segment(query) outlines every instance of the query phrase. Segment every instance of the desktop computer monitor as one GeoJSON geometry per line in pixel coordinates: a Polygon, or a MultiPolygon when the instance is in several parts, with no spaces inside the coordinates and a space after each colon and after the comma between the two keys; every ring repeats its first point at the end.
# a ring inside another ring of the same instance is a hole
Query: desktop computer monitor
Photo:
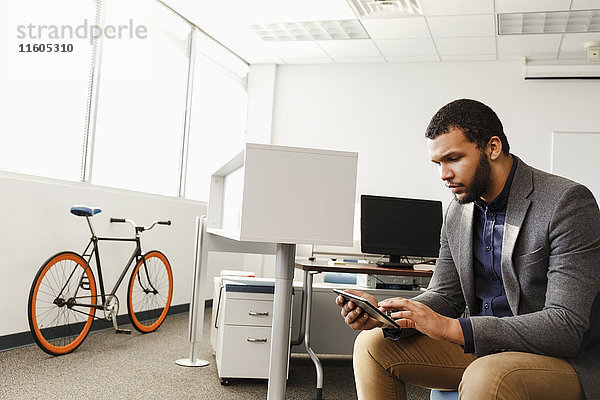
{"type": "Polygon", "coordinates": [[[361,195],[361,249],[363,253],[379,254],[389,256],[390,264],[409,264],[405,257],[437,257],[439,253],[442,221],[442,203],[438,201],[365,195],[361,195]]]}

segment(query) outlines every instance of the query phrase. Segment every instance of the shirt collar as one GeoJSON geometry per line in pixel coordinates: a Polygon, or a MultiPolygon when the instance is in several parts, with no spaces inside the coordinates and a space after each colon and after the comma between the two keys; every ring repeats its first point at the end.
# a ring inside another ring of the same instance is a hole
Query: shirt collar
{"type": "Polygon", "coordinates": [[[483,200],[479,199],[476,200],[475,203],[482,211],[501,211],[505,209],[507,205],[510,189],[514,176],[518,162],[516,157],[512,156],[513,160],[510,173],[506,180],[503,188],[500,194],[493,200],[487,205],[483,200]]]}

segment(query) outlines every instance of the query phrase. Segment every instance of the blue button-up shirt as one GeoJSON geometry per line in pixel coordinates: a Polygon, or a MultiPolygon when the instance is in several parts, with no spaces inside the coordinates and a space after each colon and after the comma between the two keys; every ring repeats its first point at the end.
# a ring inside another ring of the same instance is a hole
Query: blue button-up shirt
{"type": "MultiPolygon", "coordinates": [[[[487,204],[481,200],[476,200],[474,210],[473,243],[473,260],[475,291],[478,309],[470,311],[472,315],[504,317],[513,315],[509,306],[502,278],[501,264],[502,248],[506,210],[510,189],[518,161],[513,156],[513,164],[502,191],[493,201],[487,204]]],[[[465,341],[464,351],[473,353],[474,349],[472,325],[469,318],[460,318],[459,321],[461,325],[465,341]]]]}

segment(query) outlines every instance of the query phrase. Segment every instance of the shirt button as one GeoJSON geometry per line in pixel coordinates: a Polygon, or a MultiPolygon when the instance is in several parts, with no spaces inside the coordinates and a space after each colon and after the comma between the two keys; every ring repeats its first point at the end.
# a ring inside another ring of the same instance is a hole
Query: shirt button
{"type": "Polygon", "coordinates": [[[485,309],[489,309],[489,304],[485,303],[484,306],[485,309]]]}
{"type": "Polygon", "coordinates": [[[488,212],[487,215],[489,217],[493,217],[495,216],[495,212],[488,212]]]}
{"type": "Polygon", "coordinates": [[[486,251],[490,251],[491,249],[491,245],[490,247],[489,245],[485,247],[485,249],[486,251]]]}

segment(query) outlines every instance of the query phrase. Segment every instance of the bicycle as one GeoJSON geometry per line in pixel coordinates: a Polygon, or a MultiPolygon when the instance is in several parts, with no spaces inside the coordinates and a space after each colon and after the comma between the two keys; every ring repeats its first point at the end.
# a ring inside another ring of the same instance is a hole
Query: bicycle
{"type": "Polygon", "coordinates": [[[127,295],[127,303],[129,319],[136,330],[142,333],[153,332],[161,325],[167,314],[172,297],[173,287],[173,278],[170,263],[162,252],[154,249],[142,255],[140,234],[151,229],[156,225],[171,225],[171,221],[155,221],[147,227],[136,225],[132,219],[111,218],[110,223],[130,223],[135,229],[135,237],[96,237],[90,218],[101,212],[101,209],[77,204],[69,210],[72,214],[86,218],[92,236],[82,255],[69,251],[60,252],[50,257],[40,268],[31,286],[28,302],[28,314],[29,324],[34,340],[41,349],[50,355],[63,355],[71,352],[81,345],[91,328],[94,319],[111,321],[116,333],[131,333],[130,329],[119,329],[117,322],[119,300],[115,294],[135,259],[135,266],[129,280],[127,295]],[[105,293],[98,243],[101,241],[118,241],[135,242],[136,246],[117,281],[110,293],[105,293]],[[92,256],[95,262],[98,275],[99,292],[91,266],[92,256]],[[96,310],[103,310],[104,318],[96,316],[96,310]]]}

